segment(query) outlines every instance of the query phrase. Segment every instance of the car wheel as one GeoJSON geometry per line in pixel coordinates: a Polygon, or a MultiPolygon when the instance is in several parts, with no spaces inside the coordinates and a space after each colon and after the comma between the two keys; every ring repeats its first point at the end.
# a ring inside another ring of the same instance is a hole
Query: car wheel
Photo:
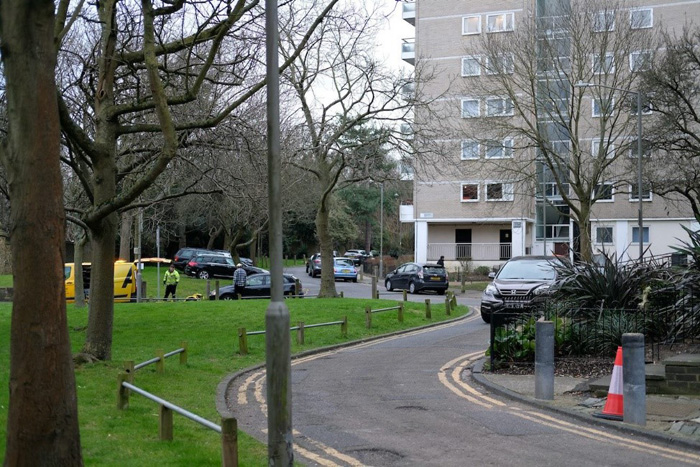
{"type": "Polygon", "coordinates": [[[414,282],[410,282],[409,287],[409,292],[412,294],[416,294],[417,292],[416,287],[414,282]]]}
{"type": "Polygon", "coordinates": [[[201,270],[197,275],[198,278],[203,279],[209,279],[210,277],[209,273],[205,270],[201,270]]]}
{"type": "Polygon", "coordinates": [[[219,297],[220,300],[234,300],[236,299],[233,295],[229,294],[224,294],[219,297]]]}
{"type": "Polygon", "coordinates": [[[357,278],[353,278],[352,281],[354,283],[358,282],[357,281],[357,278]]]}
{"type": "Polygon", "coordinates": [[[445,290],[441,289],[439,290],[437,290],[437,294],[439,295],[443,295],[445,294],[445,290]]]}
{"type": "Polygon", "coordinates": [[[391,280],[386,280],[385,285],[386,290],[390,292],[393,291],[393,286],[391,280]]]}
{"type": "Polygon", "coordinates": [[[483,311],[481,311],[481,315],[482,319],[486,324],[490,324],[491,320],[491,313],[487,313],[483,311]]]}

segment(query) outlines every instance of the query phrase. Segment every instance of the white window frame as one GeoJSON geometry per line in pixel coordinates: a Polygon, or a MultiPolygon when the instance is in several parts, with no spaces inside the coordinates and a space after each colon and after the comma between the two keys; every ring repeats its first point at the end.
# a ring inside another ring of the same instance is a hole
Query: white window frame
{"type": "MultiPolygon", "coordinates": [[[[591,143],[591,154],[593,158],[598,157],[598,155],[602,141],[599,139],[594,139],[591,143]]],[[[610,159],[614,158],[615,152],[615,147],[614,143],[607,143],[608,149],[606,155],[606,159],[610,159]]]]}
{"type": "Polygon", "coordinates": [[[465,77],[472,76],[481,76],[481,63],[482,57],[479,55],[469,55],[471,56],[462,57],[461,64],[461,76],[465,77]],[[465,63],[471,62],[476,64],[476,68],[475,72],[471,73],[466,72],[465,63]]]}
{"type": "Polygon", "coordinates": [[[490,75],[514,74],[515,68],[515,59],[514,54],[510,53],[505,54],[499,54],[499,58],[503,66],[503,70],[494,71],[494,69],[491,65],[491,61],[488,56],[484,57],[485,63],[485,74],[490,75]],[[503,73],[499,72],[503,71],[503,73]]]}
{"type": "Polygon", "coordinates": [[[613,53],[606,53],[603,61],[600,54],[592,54],[592,72],[597,75],[610,74],[615,72],[615,59],[613,53]]]}
{"type": "Polygon", "coordinates": [[[462,17],[462,35],[473,35],[481,33],[481,15],[470,15],[462,17]],[[470,19],[476,19],[477,23],[477,27],[476,30],[469,30],[468,25],[470,19]]]}
{"type": "Polygon", "coordinates": [[[614,184],[611,182],[603,182],[596,185],[594,189],[593,198],[596,199],[595,203],[609,203],[614,202],[614,197],[615,193],[614,184]],[[610,198],[597,198],[598,194],[598,187],[603,186],[610,186],[610,198]]]}
{"type": "Polygon", "coordinates": [[[461,118],[477,118],[481,116],[480,109],[480,99],[476,98],[461,98],[461,118]],[[465,103],[470,102],[476,102],[476,114],[469,114],[465,112],[465,103]]]}
{"type": "Polygon", "coordinates": [[[488,202],[512,202],[514,197],[514,188],[512,183],[508,183],[500,181],[485,181],[484,186],[485,200],[488,202]],[[501,185],[502,197],[495,199],[489,199],[488,192],[490,185],[501,185]]]}
{"type": "Polygon", "coordinates": [[[636,8],[634,9],[630,9],[630,25],[631,29],[644,29],[653,27],[653,8],[636,8]],[[646,13],[647,11],[649,17],[648,22],[636,24],[635,21],[635,14],[646,13]]]}
{"type": "Polygon", "coordinates": [[[615,10],[604,10],[594,13],[593,24],[593,31],[596,32],[614,31],[615,27],[615,10]],[[611,15],[613,20],[610,22],[608,21],[611,15]]]}
{"type": "Polygon", "coordinates": [[[479,202],[480,200],[480,186],[478,182],[462,182],[460,185],[460,199],[462,203],[468,203],[479,202]],[[475,186],[477,194],[476,193],[476,198],[472,199],[464,199],[463,192],[464,192],[464,188],[466,185],[473,186],[475,186]]]}
{"type": "Polygon", "coordinates": [[[603,117],[604,116],[608,116],[608,117],[613,115],[615,108],[615,99],[614,96],[611,100],[610,110],[610,114],[609,115],[605,115],[601,112],[600,105],[596,106],[596,103],[600,102],[599,99],[594,97],[592,100],[592,117],[597,118],[603,117]],[[595,111],[598,110],[597,112],[595,111]]]}
{"type": "Polygon", "coordinates": [[[504,159],[513,158],[514,152],[514,142],[512,138],[508,138],[501,140],[494,140],[488,141],[485,145],[485,159],[504,159]],[[491,157],[489,155],[489,150],[495,150],[500,148],[500,155],[491,157]]]}
{"type": "Polygon", "coordinates": [[[635,72],[639,72],[648,70],[651,68],[652,52],[649,50],[632,51],[629,56],[629,61],[630,71],[635,72]],[[641,56],[646,56],[646,62],[640,67],[637,66],[637,62],[641,56]]]}
{"type": "Polygon", "coordinates": [[[487,14],[486,17],[486,29],[487,33],[492,33],[509,32],[514,31],[514,12],[501,12],[503,13],[487,14]],[[498,17],[502,18],[501,25],[502,23],[502,28],[495,29],[492,25],[498,25],[498,17]]]}
{"type": "Polygon", "coordinates": [[[476,160],[480,158],[481,152],[481,147],[480,143],[476,140],[465,139],[461,141],[461,151],[460,156],[461,160],[476,160]],[[475,147],[476,156],[472,156],[466,155],[465,150],[467,146],[475,147]]]}
{"type": "Polygon", "coordinates": [[[487,117],[495,117],[514,116],[514,107],[512,99],[505,97],[490,97],[486,99],[485,108],[485,113],[487,117]],[[491,105],[496,103],[500,100],[500,105],[502,108],[502,112],[496,113],[491,113],[491,105]]]}
{"type": "MultiPolygon", "coordinates": [[[[632,204],[638,202],[638,193],[636,184],[628,185],[629,189],[629,200],[632,204]]],[[[643,192],[642,194],[643,198],[643,202],[652,202],[653,195],[649,187],[643,187],[643,192]]]]}
{"type": "Polygon", "coordinates": [[[596,234],[595,243],[598,244],[606,244],[611,245],[614,241],[614,228],[611,226],[596,226],[596,231],[595,229],[596,234]],[[603,230],[610,233],[609,234],[610,241],[601,241],[601,238],[600,231],[603,230]]]}
{"type": "MultiPolygon", "coordinates": [[[[643,226],[641,234],[641,239],[644,244],[650,244],[650,228],[647,226],[643,226]],[[646,241],[645,239],[646,236],[646,241]]],[[[639,226],[633,226],[631,231],[632,237],[632,244],[638,244],[640,235],[639,234],[639,226]],[[635,230],[637,233],[637,239],[635,242],[635,230]]]]}

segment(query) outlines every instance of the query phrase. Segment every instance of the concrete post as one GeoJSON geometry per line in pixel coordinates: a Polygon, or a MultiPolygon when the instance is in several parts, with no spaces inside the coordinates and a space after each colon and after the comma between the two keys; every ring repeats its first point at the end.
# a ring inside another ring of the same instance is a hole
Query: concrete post
{"type": "Polygon", "coordinates": [[[646,395],[644,341],[644,335],[640,333],[626,333],[622,335],[623,375],[623,422],[646,426],[646,395]]]}
{"type": "Polygon", "coordinates": [[[545,400],[554,400],[554,324],[550,321],[536,321],[536,328],[535,368],[535,398],[545,400]]]}

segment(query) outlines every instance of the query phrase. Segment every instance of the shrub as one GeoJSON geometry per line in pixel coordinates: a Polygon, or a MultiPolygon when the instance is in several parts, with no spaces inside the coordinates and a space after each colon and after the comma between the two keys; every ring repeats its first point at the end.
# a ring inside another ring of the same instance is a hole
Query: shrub
{"type": "Polygon", "coordinates": [[[475,275],[484,276],[488,276],[489,272],[491,272],[490,268],[487,266],[480,266],[474,269],[474,273],[475,275]]]}

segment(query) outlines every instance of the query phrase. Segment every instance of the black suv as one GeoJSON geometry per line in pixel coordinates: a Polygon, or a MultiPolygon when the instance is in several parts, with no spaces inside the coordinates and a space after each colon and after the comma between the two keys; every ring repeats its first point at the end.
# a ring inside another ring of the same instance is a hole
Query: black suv
{"type": "Polygon", "coordinates": [[[503,265],[490,283],[483,292],[481,302],[481,315],[484,322],[490,323],[492,314],[500,312],[519,312],[530,310],[540,303],[551,293],[556,280],[556,270],[555,265],[561,262],[555,256],[522,256],[510,259],[503,265]]]}
{"type": "Polygon", "coordinates": [[[204,254],[221,255],[231,257],[230,252],[223,250],[210,250],[203,248],[190,247],[180,248],[174,256],[172,264],[174,264],[175,268],[179,270],[184,271],[189,261],[195,256],[199,254],[204,254]]]}
{"type": "MultiPolygon", "coordinates": [[[[232,278],[236,267],[231,257],[224,254],[220,254],[209,252],[204,254],[200,253],[191,258],[185,268],[185,274],[203,279],[208,279],[214,277],[221,277],[232,278]]],[[[243,268],[249,276],[263,272],[267,272],[266,270],[252,266],[250,266],[246,263],[242,262],[243,268]]]]}
{"type": "Polygon", "coordinates": [[[387,274],[385,280],[385,286],[388,292],[394,289],[407,289],[410,293],[414,294],[424,290],[432,290],[442,295],[449,288],[449,279],[448,274],[445,268],[437,264],[428,263],[424,264],[414,263],[406,263],[401,265],[396,269],[387,274]]]}

